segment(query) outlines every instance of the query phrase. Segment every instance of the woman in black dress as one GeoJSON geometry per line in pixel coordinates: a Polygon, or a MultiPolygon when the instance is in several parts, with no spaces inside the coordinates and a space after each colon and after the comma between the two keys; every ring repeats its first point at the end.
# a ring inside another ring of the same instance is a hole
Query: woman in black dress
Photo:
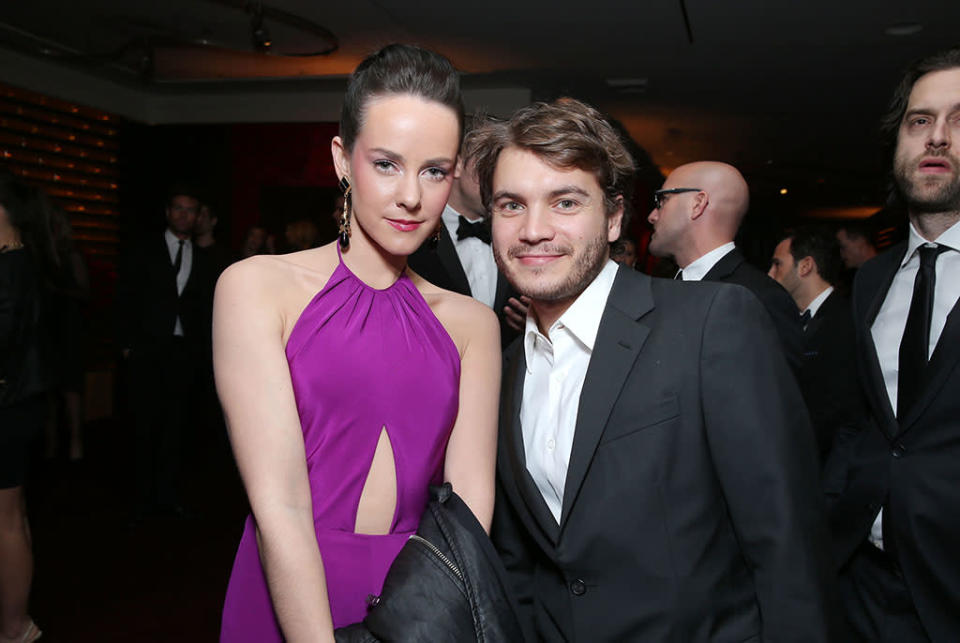
{"type": "Polygon", "coordinates": [[[23,487],[31,449],[37,442],[45,420],[45,393],[49,384],[49,360],[46,355],[44,320],[44,290],[57,266],[49,222],[33,191],[14,180],[10,175],[0,173],[0,643],[35,641],[41,632],[26,613],[33,570],[30,532],[26,515],[23,487]]]}

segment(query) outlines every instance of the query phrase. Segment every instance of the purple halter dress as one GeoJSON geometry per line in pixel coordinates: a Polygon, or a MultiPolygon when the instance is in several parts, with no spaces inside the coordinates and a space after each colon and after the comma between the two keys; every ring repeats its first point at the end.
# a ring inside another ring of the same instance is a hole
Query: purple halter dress
{"type": "MultiPolygon", "coordinates": [[[[366,596],[379,593],[389,566],[410,535],[414,533],[427,502],[429,485],[441,483],[446,445],[457,414],[460,361],[457,348],[405,272],[392,286],[381,291],[367,286],[341,260],[325,287],[306,306],[287,340],[286,353],[303,434],[317,541],[322,557],[334,627],[362,621],[367,611],[366,596]],[[395,462],[397,501],[389,535],[366,535],[354,533],[358,505],[382,429],[387,433],[395,462]]],[[[282,642],[259,558],[253,516],[246,523],[229,582],[222,617],[221,642],[282,642]]]]}

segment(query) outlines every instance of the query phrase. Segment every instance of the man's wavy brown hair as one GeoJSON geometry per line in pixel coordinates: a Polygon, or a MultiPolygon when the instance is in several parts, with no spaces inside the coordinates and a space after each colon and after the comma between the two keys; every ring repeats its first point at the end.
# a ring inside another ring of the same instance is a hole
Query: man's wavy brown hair
{"type": "Polygon", "coordinates": [[[500,153],[509,146],[532,152],[550,166],[560,169],[579,169],[594,174],[604,193],[604,205],[608,216],[616,212],[623,202],[622,198],[635,169],[634,161],[617,133],[598,111],[587,104],[571,98],[561,98],[549,103],[539,102],[518,110],[508,121],[490,121],[469,134],[465,143],[466,156],[475,162],[483,205],[487,211],[491,212],[494,174],[500,153]]]}

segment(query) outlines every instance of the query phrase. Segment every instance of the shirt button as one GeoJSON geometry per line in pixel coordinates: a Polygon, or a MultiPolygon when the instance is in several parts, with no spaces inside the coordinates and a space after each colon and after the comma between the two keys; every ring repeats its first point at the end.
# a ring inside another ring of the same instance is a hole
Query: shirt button
{"type": "Polygon", "coordinates": [[[896,458],[900,458],[905,454],[906,450],[905,446],[901,443],[896,445],[892,450],[891,455],[896,458]]]}
{"type": "Polygon", "coordinates": [[[556,444],[555,440],[552,438],[547,440],[547,447],[549,451],[553,451],[555,448],[556,444]]]}
{"type": "Polygon", "coordinates": [[[585,594],[586,590],[586,586],[583,580],[577,579],[572,581],[570,585],[570,590],[573,594],[577,596],[581,596],[585,594]]]}

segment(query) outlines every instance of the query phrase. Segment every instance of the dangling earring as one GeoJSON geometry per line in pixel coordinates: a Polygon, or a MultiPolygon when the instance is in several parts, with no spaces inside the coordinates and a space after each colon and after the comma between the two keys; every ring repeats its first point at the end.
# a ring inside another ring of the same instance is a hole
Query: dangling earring
{"type": "Polygon", "coordinates": [[[434,232],[430,238],[433,245],[436,246],[439,242],[441,238],[441,228],[444,224],[442,219],[438,224],[434,232]]]}
{"type": "Polygon", "coordinates": [[[345,250],[349,247],[351,232],[350,220],[351,210],[351,191],[352,187],[346,177],[342,177],[339,183],[339,187],[343,193],[344,198],[343,211],[340,218],[339,227],[339,243],[341,250],[345,250]]]}

